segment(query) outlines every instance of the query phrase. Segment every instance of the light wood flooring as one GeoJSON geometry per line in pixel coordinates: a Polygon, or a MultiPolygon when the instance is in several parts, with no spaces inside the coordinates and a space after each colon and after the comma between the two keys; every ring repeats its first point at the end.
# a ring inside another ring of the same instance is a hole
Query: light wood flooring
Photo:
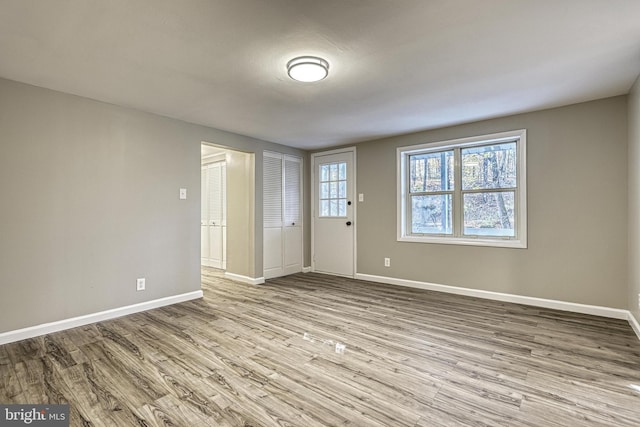
{"type": "Polygon", "coordinates": [[[0,403],[70,403],[72,426],[414,426],[640,426],[640,342],[626,321],[609,319],[313,274],[302,274],[271,280],[261,287],[227,281],[214,269],[202,270],[205,298],[6,345],[0,347],[0,403]],[[335,352],[335,342],[347,346],[343,354],[335,352]]]}

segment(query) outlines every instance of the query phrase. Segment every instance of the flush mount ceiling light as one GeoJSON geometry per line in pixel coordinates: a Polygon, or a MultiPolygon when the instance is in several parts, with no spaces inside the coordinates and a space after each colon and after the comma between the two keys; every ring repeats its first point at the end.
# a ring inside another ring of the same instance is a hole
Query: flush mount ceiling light
{"type": "Polygon", "coordinates": [[[287,70],[290,77],[296,81],[305,82],[313,82],[321,80],[327,77],[328,74],[329,64],[326,60],[318,57],[308,56],[300,56],[302,57],[297,57],[291,60],[287,63],[287,70]]]}

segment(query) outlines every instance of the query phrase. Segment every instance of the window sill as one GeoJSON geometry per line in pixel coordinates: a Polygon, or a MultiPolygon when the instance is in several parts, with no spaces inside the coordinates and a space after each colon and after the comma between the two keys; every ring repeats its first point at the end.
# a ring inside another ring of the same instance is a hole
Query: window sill
{"type": "Polygon", "coordinates": [[[476,246],[493,247],[527,249],[527,241],[522,239],[518,240],[470,238],[448,237],[436,237],[414,236],[398,236],[397,241],[404,242],[421,243],[440,244],[459,245],[476,246]]]}

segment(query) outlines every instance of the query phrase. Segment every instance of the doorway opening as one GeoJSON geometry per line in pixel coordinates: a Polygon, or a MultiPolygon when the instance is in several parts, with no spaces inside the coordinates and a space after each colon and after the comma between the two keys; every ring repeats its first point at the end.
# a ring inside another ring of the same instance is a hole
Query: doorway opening
{"type": "Polygon", "coordinates": [[[244,152],[202,141],[201,146],[201,266],[213,274],[221,274],[228,278],[242,282],[253,283],[255,278],[255,153],[244,152]]]}

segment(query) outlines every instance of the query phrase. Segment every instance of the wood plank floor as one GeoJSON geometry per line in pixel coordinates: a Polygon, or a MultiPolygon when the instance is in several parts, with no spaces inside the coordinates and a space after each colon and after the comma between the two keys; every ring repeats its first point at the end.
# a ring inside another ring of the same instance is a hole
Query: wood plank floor
{"type": "Polygon", "coordinates": [[[70,403],[72,426],[417,426],[640,426],[640,343],[627,322],[314,274],[297,275],[271,280],[259,287],[227,281],[213,268],[202,271],[205,298],[2,346],[0,346],[0,403],[70,403]],[[335,342],[347,346],[343,354],[335,352],[335,342]]]}

